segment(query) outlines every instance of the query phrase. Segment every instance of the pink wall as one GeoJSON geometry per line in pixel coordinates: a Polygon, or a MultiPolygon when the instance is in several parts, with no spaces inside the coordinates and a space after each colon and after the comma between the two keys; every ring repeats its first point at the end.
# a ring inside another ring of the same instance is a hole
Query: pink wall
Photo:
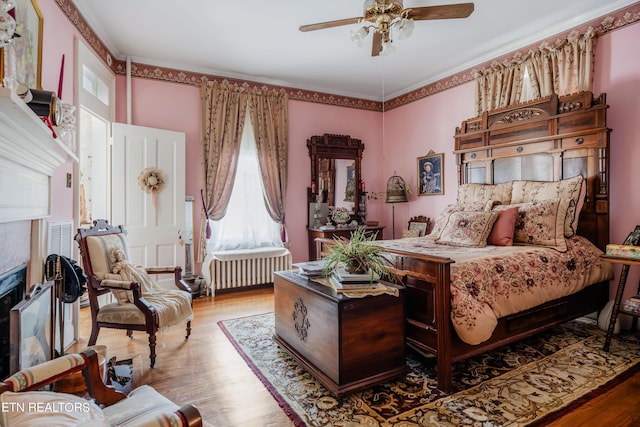
{"type": "MultiPolygon", "coordinates": [[[[202,168],[200,150],[200,134],[201,118],[199,89],[195,86],[164,82],[146,79],[134,78],[131,82],[131,124],[141,126],[181,132],[185,133],[186,145],[186,168],[185,195],[195,197],[194,208],[194,216],[198,222],[194,222],[194,242],[199,240],[199,224],[201,208],[200,195],[202,168]]],[[[126,76],[116,76],[116,121],[120,123],[127,123],[126,76]]]]}
{"type": "MultiPolygon", "coordinates": [[[[74,105],[75,99],[74,77],[75,57],[74,52],[75,38],[80,36],[75,27],[70,24],[66,17],[53,0],[40,0],[38,4],[44,17],[43,30],[42,65],[42,89],[57,92],[63,54],[65,57],[63,86],[62,95],[58,94],[65,103],[74,105]]],[[[73,163],[69,161],[57,169],[52,177],[51,183],[52,187],[52,210],[51,220],[62,220],[73,219],[73,188],[66,188],[66,177],[67,173],[73,174],[73,163]]]]}
{"type": "MultiPolygon", "coordinates": [[[[457,172],[455,158],[452,153],[455,129],[464,120],[474,116],[474,83],[467,83],[398,108],[393,109],[385,113],[384,121],[383,166],[382,172],[384,177],[390,177],[395,171],[411,186],[412,192],[408,197],[409,203],[395,205],[395,221],[396,237],[401,236],[401,230],[406,228],[408,220],[413,216],[424,215],[434,219],[448,204],[456,202],[457,172]],[[426,155],[431,149],[436,153],[444,153],[444,195],[418,196],[418,187],[417,158],[426,155]]],[[[391,226],[392,211],[390,207],[385,207],[385,222],[391,226]]]]}
{"type": "MultiPolygon", "coordinates": [[[[376,184],[377,174],[372,173],[380,168],[376,163],[379,156],[381,113],[354,109],[333,107],[319,104],[291,101],[289,105],[290,140],[289,163],[289,178],[286,213],[287,223],[294,262],[308,259],[306,227],[307,221],[306,189],[310,184],[310,164],[306,142],[310,136],[325,133],[348,134],[365,142],[365,153],[363,161],[363,178],[367,181],[376,184]]],[[[187,161],[186,194],[196,197],[194,208],[195,224],[199,224],[202,214],[199,196],[202,185],[202,177],[200,147],[200,135],[201,123],[199,89],[191,86],[137,78],[132,78],[132,124],[185,132],[187,143],[187,161]]],[[[126,77],[118,76],[117,81],[117,122],[126,122],[126,77]]],[[[199,230],[196,231],[195,239],[199,239],[199,230]]],[[[372,207],[372,215],[377,212],[372,207]]]]}
{"type": "MultiPolygon", "coordinates": [[[[307,196],[307,189],[311,184],[310,160],[306,143],[309,137],[326,133],[347,135],[362,140],[365,145],[362,166],[362,178],[366,184],[366,188],[371,190],[380,186],[381,124],[382,113],[296,101],[289,101],[289,161],[286,218],[290,241],[290,248],[295,262],[309,259],[306,226],[308,221],[306,200],[307,196]]],[[[368,218],[379,218],[379,210],[377,206],[369,206],[368,218]]]]}
{"type": "MultiPolygon", "coordinates": [[[[306,188],[310,183],[309,159],[305,141],[309,136],[326,133],[348,134],[365,142],[363,175],[368,191],[384,191],[387,179],[396,171],[413,187],[408,203],[395,205],[396,237],[410,217],[422,214],[435,218],[443,207],[455,200],[457,185],[456,165],[452,152],[455,128],[464,120],[473,116],[474,84],[468,83],[415,102],[386,112],[383,119],[381,113],[295,101],[290,101],[290,160],[287,202],[287,221],[294,261],[304,260],[307,256],[306,221],[306,188]],[[445,195],[416,197],[417,173],[417,158],[426,154],[430,150],[445,154],[445,195]]],[[[639,223],[640,199],[635,184],[636,164],[640,154],[640,145],[637,140],[640,133],[640,57],[635,53],[636,41],[640,39],[640,25],[635,24],[608,34],[598,39],[594,86],[594,93],[606,92],[609,106],[608,122],[611,129],[611,242],[621,242],[635,225],[639,223]]],[[[192,86],[142,79],[133,79],[133,124],[183,131],[187,134],[187,194],[197,196],[200,188],[201,175],[199,145],[200,123],[198,90],[192,86]]],[[[43,89],[57,90],[61,56],[65,54],[65,77],[63,99],[70,103],[73,99],[73,38],[79,35],[62,14],[53,0],[40,0],[39,4],[45,18],[43,56],[43,89]]],[[[70,163],[61,167],[53,177],[53,219],[70,218],[73,212],[71,190],[64,188],[65,174],[73,169],[70,163]]],[[[391,237],[391,207],[382,200],[373,200],[368,205],[368,218],[380,220],[386,227],[385,238],[391,237]]],[[[125,121],[124,77],[118,77],[118,121],[125,121]]],[[[637,283],[637,271],[629,283],[637,283]]]]}
{"type": "MultiPolygon", "coordinates": [[[[637,188],[638,178],[638,159],[640,159],[640,57],[637,53],[640,36],[640,25],[636,24],[611,33],[598,39],[596,54],[596,61],[594,85],[594,93],[607,93],[607,102],[610,107],[607,114],[608,125],[612,130],[610,138],[610,202],[610,238],[612,242],[621,243],[632,229],[640,223],[640,193],[637,188]]],[[[639,269],[631,268],[628,276],[626,295],[634,294],[640,275],[639,269]]],[[[616,284],[621,266],[616,266],[616,284]]],[[[612,290],[612,297],[615,290],[615,286],[612,290]]]]}

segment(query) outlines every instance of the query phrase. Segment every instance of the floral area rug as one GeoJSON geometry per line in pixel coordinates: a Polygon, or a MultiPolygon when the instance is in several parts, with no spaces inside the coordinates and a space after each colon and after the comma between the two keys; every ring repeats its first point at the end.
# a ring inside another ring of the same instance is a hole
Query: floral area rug
{"type": "Polygon", "coordinates": [[[335,398],[272,340],[274,329],[273,312],[249,317],[222,321],[218,324],[240,354],[297,426],[373,427],[456,426],[512,426],[539,425],[559,416],[626,378],[640,368],[640,339],[638,332],[614,336],[609,354],[603,351],[604,333],[590,319],[579,319],[521,341],[455,364],[453,382],[456,392],[446,395],[437,390],[435,358],[425,358],[408,350],[407,358],[408,374],[397,380],[335,398]]]}

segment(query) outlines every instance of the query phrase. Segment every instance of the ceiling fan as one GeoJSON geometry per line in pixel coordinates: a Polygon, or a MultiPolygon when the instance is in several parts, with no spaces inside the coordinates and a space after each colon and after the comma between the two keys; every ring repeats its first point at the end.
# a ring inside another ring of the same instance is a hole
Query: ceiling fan
{"type": "Polygon", "coordinates": [[[408,38],[413,29],[413,20],[427,20],[461,18],[467,18],[474,10],[474,3],[465,3],[408,8],[403,9],[403,0],[365,0],[363,7],[363,16],[300,26],[299,30],[304,32],[366,22],[365,26],[356,31],[352,31],[352,39],[360,44],[371,30],[373,33],[372,56],[378,56],[381,52],[391,48],[390,44],[391,40],[390,35],[391,28],[395,28],[398,32],[398,39],[408,38]]]}

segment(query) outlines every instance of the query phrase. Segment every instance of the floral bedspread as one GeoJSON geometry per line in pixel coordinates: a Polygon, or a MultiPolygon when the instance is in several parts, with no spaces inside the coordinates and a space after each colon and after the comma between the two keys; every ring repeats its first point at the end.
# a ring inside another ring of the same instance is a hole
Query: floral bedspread
{"type": "Polygon", "coordinates": [[[568,250],[563,252],[541,246],[488,246],[484,248],[467,248],[435,244],[432,238],[426,237],[381,241],[380,245],[389,249],[449,258],[455,261],[451,266],[451,318],[456,332],[463,341],[469,344],[479,344],[491,336],[499,318],[534,307],[541,304],[576,292],[589,285],[610,279],[612,275],[611,264],[601,262],[600,256],[602,252],[585,238],[577,236],[566,239],[568,250]]]}

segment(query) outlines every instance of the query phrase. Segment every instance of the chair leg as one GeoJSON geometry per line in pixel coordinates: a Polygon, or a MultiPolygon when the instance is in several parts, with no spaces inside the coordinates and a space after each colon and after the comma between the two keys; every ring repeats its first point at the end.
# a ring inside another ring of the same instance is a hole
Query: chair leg
{"type": "Polygon", "coordinates": [[[132,338],[133,332],[133,331],[129,329],[126,333],[129,338],[132,338]]]}
{"type": "Polygon", "coordinates": [[[191,321],[188,321],[187,324],[186,329],[187,333],[185,339],[188,339],[191,333],[191,321]]]}
{"type": "Polygon", "coordinates": [[[150,358],[150,367],[153,368],[155,364],[156,356],[156,350],[155,352],[156,346],[156,335],[154,334],[149,334],[149,338],[150,358]]]}
{"type": "Polygon", "coordinates": [[[100,327],[96,325],[95,324],[92,328],[92,330],[88,343],[89,346],[91,346],[95,345],[100,329],[100,327]]]}

